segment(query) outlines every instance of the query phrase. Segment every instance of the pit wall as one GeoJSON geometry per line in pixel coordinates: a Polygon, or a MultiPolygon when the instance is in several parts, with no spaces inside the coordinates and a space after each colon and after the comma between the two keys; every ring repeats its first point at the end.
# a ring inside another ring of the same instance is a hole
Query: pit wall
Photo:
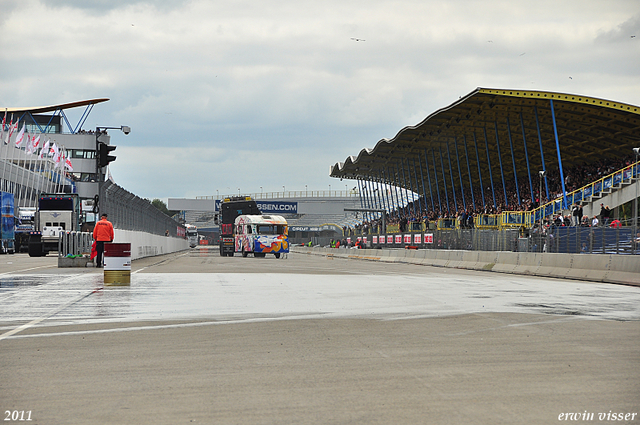
{"type": "Polygon", "coordinates": [[[634,255],[528,253],[499,251],[426,250],[390,249],[354,249],[310,247],[291,246],[291,252],[328,256],[339,258],[401,263],[499,272],[546,277],[573,279],[640,286],[640,256],[634,255]]]}
{"type": "Polygon", "coordinates": [[[118,243],[131,243],[131,259],[134,260],[146,257],[155,256],[189,249],[188,241],[186,239],[154,235],[149,233],[136,231],[130,231],[114,229],[115,237],[113,242],[118,243]]]}

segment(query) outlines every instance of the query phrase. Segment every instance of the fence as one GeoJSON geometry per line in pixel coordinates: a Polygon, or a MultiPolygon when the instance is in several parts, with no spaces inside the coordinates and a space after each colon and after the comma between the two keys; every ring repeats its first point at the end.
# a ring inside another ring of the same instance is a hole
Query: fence
{"type": "Polygon", "coordinates": [[[65,257],[68,255],[77,255],[90,254],[93,241],[92,234],[87,232],[79,232],[74,231],[70,232],[61,232],[58,243],[58,257],[65,257]]]}
{"type": "Polygon", "coordinates": [[[523,234],[520,229],[479,229],[475,228],[459,229],[428,230],[421,232],[387,233],[388,234],[361,233],[357,235],[345,235],[353,244],[357,239],[365,241],[365,246],[376,248],[408,248],[454,250],[568,253],[636,254],[640,254],[640,235],[634,235],[632,228],[580,227],[551,227],[542,233],[535,231],[523,234]]]}
{"type": "Polygon", "coordinates": [[[107,213],[109,219],[116,229],[135,231],[140,231],[158,235],[166,235],[167,230],[169,236],[176,237],[184,237],[186,228],[153,206],[149,201],[142,199],[110,181],[107,181],[102,184],[99,203],[100,209],[100,213],[107,213]]]}

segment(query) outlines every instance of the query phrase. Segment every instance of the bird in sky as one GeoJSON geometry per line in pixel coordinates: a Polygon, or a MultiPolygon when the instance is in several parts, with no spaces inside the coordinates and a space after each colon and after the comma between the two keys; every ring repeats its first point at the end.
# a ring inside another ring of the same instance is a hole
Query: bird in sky
{"type": "Polygon", "coordinates": [[[366,40],[358,38],[351,37],[351,40],[358,41],[356,42],[362,41],[366,41],[366,40]]]}

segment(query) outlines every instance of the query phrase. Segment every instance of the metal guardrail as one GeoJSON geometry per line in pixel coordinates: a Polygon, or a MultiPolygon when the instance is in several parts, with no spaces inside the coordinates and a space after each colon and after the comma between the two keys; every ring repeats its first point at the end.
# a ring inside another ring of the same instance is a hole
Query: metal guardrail
{"type": "Polygon", "coordinates": [[[90,254],[93,242],[92,234],[87,232],[79,232],[74,231],[70,232],[61,232],[58,241],[58,257],[65,257],[69,255],[81,255],[90,254]]]}

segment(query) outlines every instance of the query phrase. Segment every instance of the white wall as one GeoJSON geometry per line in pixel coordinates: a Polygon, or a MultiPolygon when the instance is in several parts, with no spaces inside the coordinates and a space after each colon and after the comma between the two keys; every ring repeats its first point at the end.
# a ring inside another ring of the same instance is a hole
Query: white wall
{"type": "Polygon", "coordinates": [[[115,234],[114,243],[131,243],[131,252],[132,260],[147,257],[165,254],[189,249],[188,242],[186,239],[162,236],[136,231],[128,231],[115,229],[115,234]]]}

